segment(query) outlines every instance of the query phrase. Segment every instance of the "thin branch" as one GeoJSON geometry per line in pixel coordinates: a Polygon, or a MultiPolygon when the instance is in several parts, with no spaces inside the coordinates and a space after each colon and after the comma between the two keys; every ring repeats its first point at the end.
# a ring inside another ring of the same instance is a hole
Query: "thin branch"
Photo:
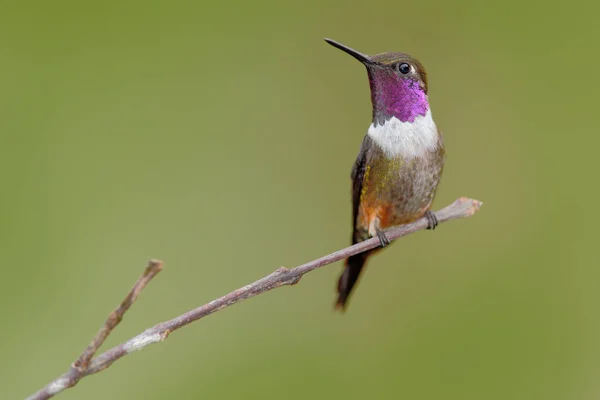
{"type": "Polygon", "coordinates": [[[98,332],[92,341],[72,366],[81,371],[87,370],[89,362],[98,349],[104,342],[111,332],[121,321],[125,313],[133,304],[136,300],[139,294],[147,285],[163,268],[163,263],[158,260],[150,260],[145,270],[128,294],[121,303],[109,316],[102,327],[98,332]]]}
{"type": "Polygon", "coordinates": [[[162,261],[156,260],[150,260],[147,265],[143,273],[138,279],[132,288],[116,309],[110,314],[105,322],[91,342],[78,358],[72,365],[69,371],[30,397],[32,399],[47,399],[68,388],[75,386],[81,378],[87,375],[89,363],[96,352],[101,346],[112,331],[121,321],[124,315],[134,303],[140,293],[157,274],[162,270],[163,266],[162,261]]]}
{"type": "MultiPolygon", "coordinates": [[[[27,399],[47,399],[64,390],[75,385],[82,377],[96,373],[108,367],[121,358],[134,351],[142,349],[151,344],[163,341],[174,331],[195,321],[246,299],[285,285],[293,285],[299,282],[303,275],[316,269],[370,249],[378,247],[380,243],[378,238],[372,238],[291,269],[282,267],[267,276],[208,303],[172,319],[158,324],[148,329],[134,337],[93,358],[85,370],[79,374],[73,376],[73,371],[79,371],[74,367],[68,372],[51,382],[38,392],[27,399]]],[[[479,201],[462,197],[450,205],[435,213],[439,223],[454,219],[471,217],[483,205],[479,201]]],[[[428,228],[428,218],[422,218],[415,222],[386,231],[386,236],[391,240],[428,228]]],[[[112,328],[103,336],[103,328],[88,348],[80,358],[93,354],[112,328]],[[95,348],[96,340],[102,337],[95,348]]],[[[126,302],[127,298],[115,312],[116,313],[126,302]]],[[[136,299],[134,295],[129,306],[136,299]]],[[[121,317],[128,307],[122,310],[121,317]]]]}

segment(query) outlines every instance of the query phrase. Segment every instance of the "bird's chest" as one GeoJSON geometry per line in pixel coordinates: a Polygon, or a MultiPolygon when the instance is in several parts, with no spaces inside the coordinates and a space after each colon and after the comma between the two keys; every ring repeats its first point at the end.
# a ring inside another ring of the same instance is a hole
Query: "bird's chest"
{"type": "Polygon", "coordinates": [[[437,154],[433,153],[422,156],[409,158],[399,157],[390,158],[381,153],[369,160],[363,180],[361,197],[364,197],[363,201],[380,202],[392,202],[398,204],[413,198],[417,199],[428,196],[437,182],[442,165],[436,159],[437,154]]]}
{"type": "Polygon", "coordinates": [[[376,217],[380,219],[382,228],[407,223],[419,218],[431,206],[440,177],[442,169],[442,161],[438,160],[435,154],[428,154],[423,157],[406,159],[401,157],[387,158],[383,154],[370,160],[366,167],[360,199],[360,217],[363,225],[368,226],[371,220],[376,217]]]}
{"type": "Polygon", "coordinates": [[[383,126],[377,131],[370,127],[369,134],[375,143],[367,156],[360,200],[362,220],[366,224],[375,216],[381,219],[383,227],[409,222],[421,216],[431,203],[440,178],[444,160],[444,151],[435,125],[423,127],[415,131],[414,126],[397,125],[392,128],[383,126]]]}

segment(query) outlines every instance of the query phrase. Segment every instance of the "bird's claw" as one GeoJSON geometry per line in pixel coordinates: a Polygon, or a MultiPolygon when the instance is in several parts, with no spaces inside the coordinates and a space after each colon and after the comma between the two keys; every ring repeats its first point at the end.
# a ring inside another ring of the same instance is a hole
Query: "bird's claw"
{"type": "Polygon", "coordinates": [[[391,243],[389,239],[386,235],[385,232],[379,229],[377,229],[376,232],[378,238],[380,242],[380,244],[382,248],[391,243]]]}
{"type": "Polygon", "coordinates": [[[427,211],[425,215],[428,220],[428,224],[427,229],[434,230],[437,226],[439,222],[434,212],[430,211],[427,211]]]}

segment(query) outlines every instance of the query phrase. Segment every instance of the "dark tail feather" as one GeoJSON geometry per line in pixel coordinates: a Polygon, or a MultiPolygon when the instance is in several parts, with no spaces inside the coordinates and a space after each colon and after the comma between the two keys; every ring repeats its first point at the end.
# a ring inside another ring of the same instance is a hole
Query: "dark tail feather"
{"type": "Polygon", "coordinates": [[[338,284],[338,290],[339,296],[334,308],[344,311],[346,307],[349,296],[358,279],[362,269],[366,261],[369,252],[365,252],[349,257],[346,261],[346,266],[339,279],[338,284]]]}

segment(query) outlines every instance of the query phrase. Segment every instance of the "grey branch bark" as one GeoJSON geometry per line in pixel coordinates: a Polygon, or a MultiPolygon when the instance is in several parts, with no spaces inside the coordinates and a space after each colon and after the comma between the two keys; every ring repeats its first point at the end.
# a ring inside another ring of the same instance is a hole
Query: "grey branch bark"
{"type": "MultiPolygon", "coordinates": [[[[244,300],[279,287],[298,283],[303,275],[316,269],[370,249],[377,248],[380,244],[378,237],[367,240],[290,269],[282,267],[270,274],[250,284],[233,291],[221,297],[172,319],[158,324],[93,358],[94,354],[136,299],[139,293],[162,268],[162,262],[154,260],[150,261],[145,271],[124,300],[110,316],[87,348],[73,364],[70,370],[54,380],[26,399],[30,400],[47,399],[75,385],[84,377],[101,371],[131,352],[142,349],[151,344],[163,341],[174,331],[206,316],[244,300]]],[[[483,204],[479,201],[463,197],[435,213],[439,223],[454,219],[471,217],[483,204]]],[[[391,240],[428,228],[428,219],[424,217],[412,223],[388,230],[385,235],[391,240]]]]}
{"type": "Polygon", "coordinates": [[[59,377],[34,394],[28,397],[28,399],[47,399],[68,388],[75,386],[81,378],[89,374],[89,364],[97,350],[101,346],[112,331],[121,321],[125,313],[133,304],[136,300],[139,294],[158,273],[162,270],[163,266],[162,261],[156,260],[150,260],[143,273],[138,279],[127,295],[119,305],[110,315],[87,347],[72,365],[69,371],[59,377]]]}

